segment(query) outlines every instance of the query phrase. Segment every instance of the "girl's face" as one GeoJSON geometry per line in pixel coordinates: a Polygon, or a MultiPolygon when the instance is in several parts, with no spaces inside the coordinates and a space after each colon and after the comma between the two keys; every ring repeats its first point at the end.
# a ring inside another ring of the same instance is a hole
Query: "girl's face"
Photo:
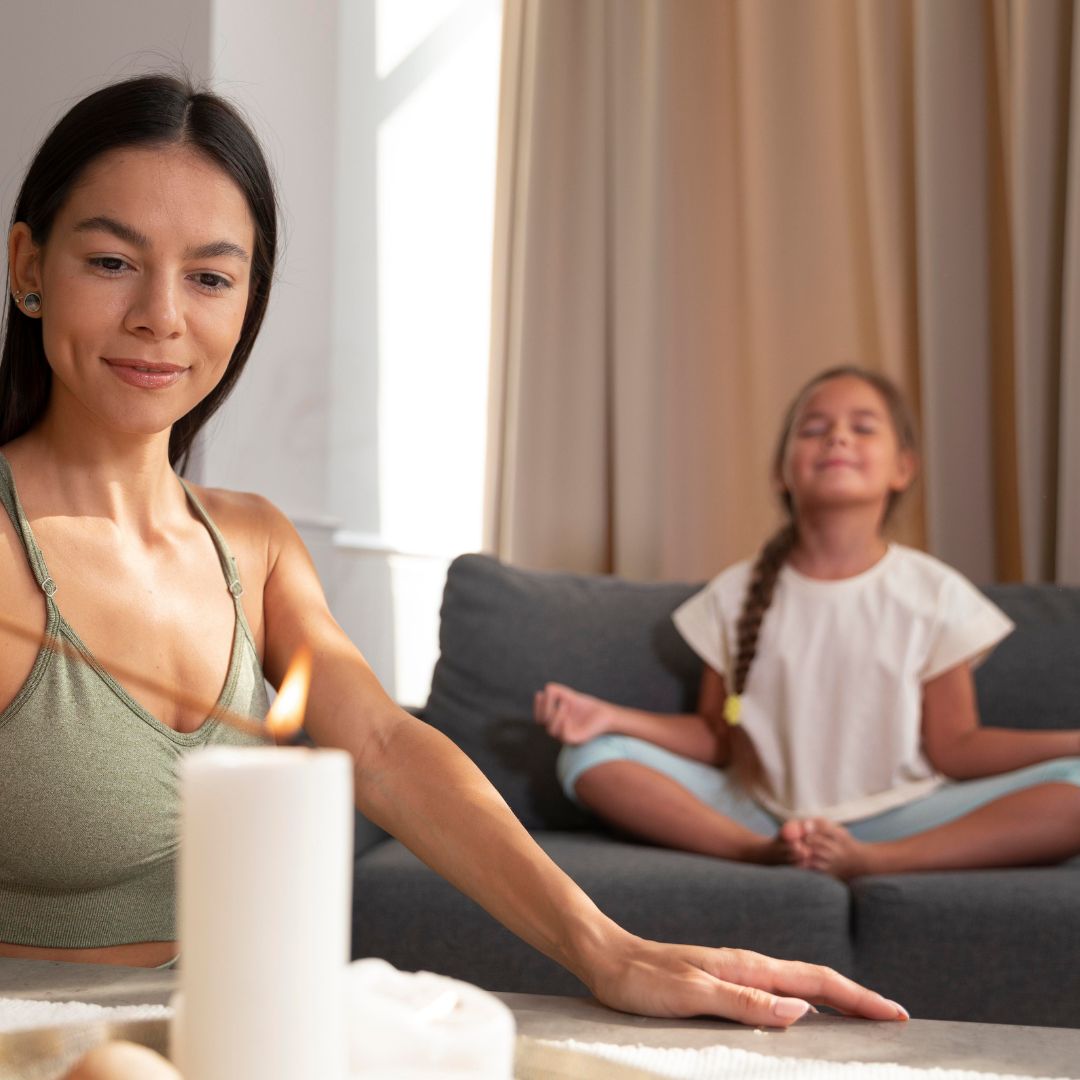
{"type": "Polygon", "coordinates": [[[869,383],[851,375],[831,379],[814,389],[797,414],[785,448],[781,480],[784,489],[792,496],[797,511],[832,508],[865,504],[883,506],[891,494],[905,490],[914,477],[914,453],[901,447],[886,404],[879,392],[869,383]]]}
{"type": "Polygon", "coordinates": [[[115,149],[91,163],[57,216],[45,246],[35,246],[25,223],[13,228],[10,251],[13,283],[18,289],[41,293],[44,349],[54,376],[50,410],[62,409],[65,417],[97,422],[114,431],[145,435],[165,431],[210,392],[225,372],[242,327],[248,299],[254,226],[243,192],[219,167],[188,147],[115,149]]]}

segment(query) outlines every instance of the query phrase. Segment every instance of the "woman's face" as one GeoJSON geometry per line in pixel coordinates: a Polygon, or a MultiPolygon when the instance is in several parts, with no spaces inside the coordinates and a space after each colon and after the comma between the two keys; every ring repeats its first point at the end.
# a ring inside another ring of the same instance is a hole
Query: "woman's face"
{"type": "Polygon", "coordinates": [[[853,376],[842,376],[830,379],[813,390],[797,414],[787,442],[781,481],[799,510],[861,504],[884,504],[891,494],[906,489],[914,474],[914,455],[901,448],[885,400],[869,382],[853,376]]]}
{"type": "Polygon", "coordinates": [[[255,227],[243,192],[219,167],[189,147],[117,149],[90,164],[57,216],[45,246],[34,246],[25,225],[16,225],[12,238],[13,267],[19,288],[41,292],[44,349],[54,375],[50,410],[63,409],[68,418],[84,417],[116,431],[145,435],[164,431],[205,397],[223,376],[241,331],[248,300],[255,227]]]}

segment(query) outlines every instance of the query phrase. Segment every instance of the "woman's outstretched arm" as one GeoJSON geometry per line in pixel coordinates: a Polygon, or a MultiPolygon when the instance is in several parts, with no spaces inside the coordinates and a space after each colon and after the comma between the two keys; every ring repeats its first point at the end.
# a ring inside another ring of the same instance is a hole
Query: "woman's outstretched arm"
{"type": "Polygon", "coordinates": [[[844,1012],[876,1019],[898,1019],[906,1016],[898,1006],[825,967],[775,960],[746,951],[659,944],[629,934],[607,917],[535,843],[475,765],[440,733],[393,705],[367,665],[330,615],[312,564],[297,535],[281,514],[266,508],[270,568],[265,588],[266,670],[271,682],[279,682],[292,655],[302,644],[311,647],[315,658],[306,727],[315,742],[348,750],[353,757],[358,808],[515,933],[577,975],[603,1003],[623,1011],[661,1016],[717,1015],[752,1024],[786,1026],[803,1014],[807,1002],[825,1003],[844,1012]]]}

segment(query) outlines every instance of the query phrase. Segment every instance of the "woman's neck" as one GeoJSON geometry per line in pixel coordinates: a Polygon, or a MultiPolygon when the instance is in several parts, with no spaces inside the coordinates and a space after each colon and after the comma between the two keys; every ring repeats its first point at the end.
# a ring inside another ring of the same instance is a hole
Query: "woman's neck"
{"type": "Polygon", "coordinates": [[[830,580],[852,577],[869,569],[884,556],[889,546],[880,533],[880,513],[876,510],[869,512],[864,508],[846,508],[818,513],[800,513],[797,524],[798,538],[788,560],[797,571],[809,577],[830,580]]]}
{"type": "Polygon", "coordinates": [[[15,473],[21,499],[31,516],[55,515],[106,518],[124,530],[147,536],[158,532],[163,522],[179,511],[186,512],[186,499],[168,459],[169,430],[145,436],[103,431],[90,425],[69,426],[48,412],[41,422],[25,435],[9,444],[5,451],[15,473]]]}

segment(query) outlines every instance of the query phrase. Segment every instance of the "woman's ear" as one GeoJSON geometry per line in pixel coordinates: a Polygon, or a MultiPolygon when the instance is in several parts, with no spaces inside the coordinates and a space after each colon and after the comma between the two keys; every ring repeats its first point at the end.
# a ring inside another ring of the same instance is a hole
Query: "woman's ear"
{"type": "Polygon", "coordinates": [[[24,222],[17,222],[10,231],[8,245],[8,262],[9,280],[12,290],[24,294],[30,292],[41,292],[42,283],[41,248],[34,242],[29,226],[24,222]]]}

